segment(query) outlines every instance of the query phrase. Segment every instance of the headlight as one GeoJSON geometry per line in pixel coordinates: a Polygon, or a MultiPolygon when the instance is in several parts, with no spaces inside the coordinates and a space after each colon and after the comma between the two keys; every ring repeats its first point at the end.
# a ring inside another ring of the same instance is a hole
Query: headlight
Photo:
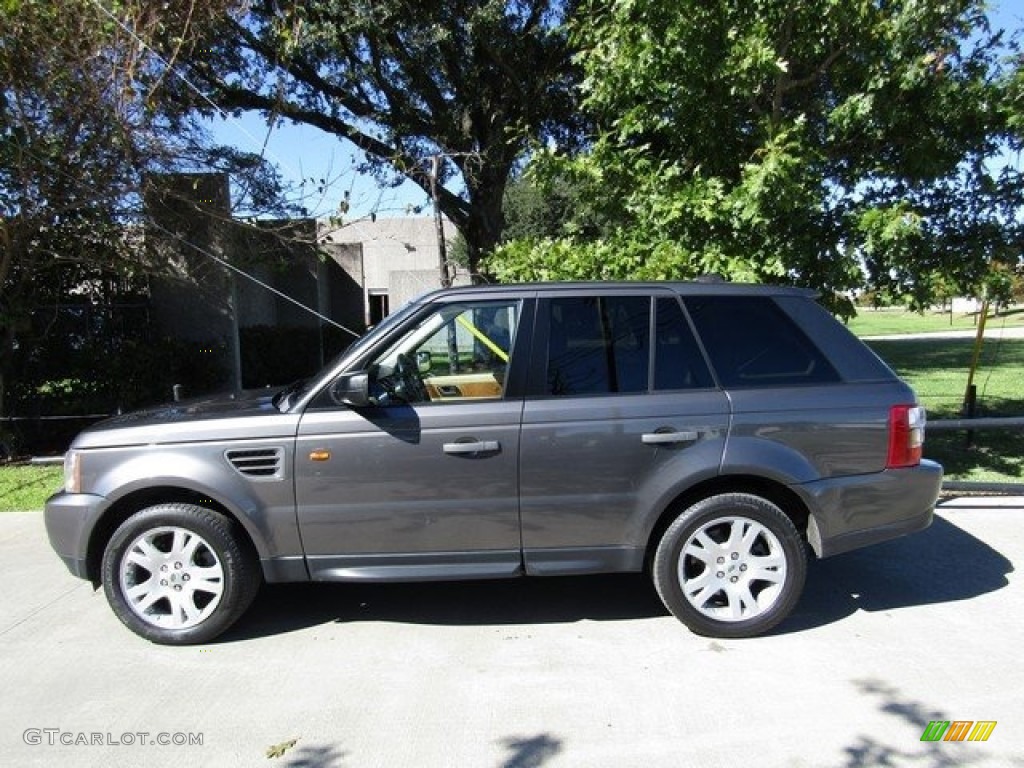
{"type": "Polygon", "coordinates": [[[64,487],[66,492],[76,494],[81,492],[81,456],[79,452],[74,450],[70,450],[65,454],[64,463],[64,487]]]}

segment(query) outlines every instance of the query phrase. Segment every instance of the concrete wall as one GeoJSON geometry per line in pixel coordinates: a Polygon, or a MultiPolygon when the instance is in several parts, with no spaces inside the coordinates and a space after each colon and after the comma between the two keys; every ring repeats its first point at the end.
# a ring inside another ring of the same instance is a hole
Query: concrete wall
{"type": "Polygon", "coordinates": [[[233,331],[230,302],[232,285],[226,271],[201,251],[223,255],[223,226],[230,216],[228,177],[218,174],[179,174],[158,177],[148,185],[144,201],[154,224],[147,229],[146,242],[150,257],[165,266],[166,278],[151,280],[151,301],[154,317],[164,332],[177,338],[201,342],[217,341],[226,342],[233,331]]]}
{"type": "Polygon", "coordinates": [[[219,366],[230,373],[225,386],[237,389],[241,381],[237,327],[234,318],[234,285],[229,273],[207,254],[226,258],[227,232],[231,225],[228,176],[221,174],[173,174],[149,178],[145,192],[145,204],[151,221],[146,230],[146,256],[160,266],[166,276],[150,279],[150,299],[153,318],[164,334],[171,337],[196,343],[204,350],[216,356],[219,366]]]}
{"type": "MultiPolygon", "coordinates": [[[[357,221],[338,229],[321,228],[320,237],[332,254],[331,247],[360,245],[362,254],[361,270],[367,313],[370,294],[386,294],[391,312],[418,295],[440,287],[440,260],[435,221],[432,217],[407,217],[357,221]]],[[[453,225],[446,221],[444,227],[447,249],[451,249],[456,232],[453,225]]],[[[456,284],[464,284],[470,282],[467,275],[459,275],[456,284]]],[[[338,262],[358,280],[352,272],[354,265],[338,262]]]]}
{"type": "Polygon", "coordinates": [[[346,327],[360,334],[367,326],[366,309],[366,295],[363,276],[363,249],[360,243],[328,243],[321,244],[320,248],[325,256],[320,267],[327,277],[323,284],[329,292],[328,300],[332,318],[346,327]]]}

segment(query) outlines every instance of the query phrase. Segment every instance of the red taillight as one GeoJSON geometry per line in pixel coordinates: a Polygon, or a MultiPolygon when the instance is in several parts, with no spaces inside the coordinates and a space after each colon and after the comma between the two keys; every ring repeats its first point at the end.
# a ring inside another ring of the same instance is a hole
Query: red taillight
{"type": "Polygon", "coordinates": [[[887,468],[898,468],[916,466],[921,462],[926,420],[925,408],[912,405],[899,405],[891,407],[889,417],[889,444],[887,468]]]}

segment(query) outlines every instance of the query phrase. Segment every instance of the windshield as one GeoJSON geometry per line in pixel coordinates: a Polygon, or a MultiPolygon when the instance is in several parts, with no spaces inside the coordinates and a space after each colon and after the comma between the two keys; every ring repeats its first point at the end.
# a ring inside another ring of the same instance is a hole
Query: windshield
{"type": "Polygon", "coordinates": [[[401,322],[418,308],[419,302],[414,299],[383,319],[379,324],[370,328],[350,345],[337,354],[314,376],[297,380],[277,393],[272,400],[273,405],[283,412],[289,410],[293,404],[302,398],[323,375],[334,370],[343,358],[353,355],[357,355],[362,348],[367,346],[382,334],[386,334],[389,329],[401,322]]]}
{"type": "Polygon", "coordinates": [[[297,394],[304,391],[309,379],[303,378],[293,382],[273,396],[271,403],[279,410],[283,412],[288,410],[295,399],[297,394]]]}
{"type": "Polygon", "coordinates": [[[332,370],[345,357],[356,354],[375,339],[379,335],[387,332],[390,328],[399,323],[412,313],[419,304],[415,300],[405,304],[395,312],[389,315],[378,324],[367,329],[365,333],[338,354],[324,367],[323,371],[332,370]]]}

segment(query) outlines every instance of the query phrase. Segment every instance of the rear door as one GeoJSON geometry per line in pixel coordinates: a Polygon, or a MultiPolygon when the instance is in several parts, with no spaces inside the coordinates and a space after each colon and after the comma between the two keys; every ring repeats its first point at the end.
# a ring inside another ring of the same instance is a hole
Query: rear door
{"type": "Polygon", "coordinates": [[[667,289],[620,289],[582,295],[577,290],[546,294],[539,300],[536,333],[521,435],[520,491],[524,558],[528,572],[544,574],[636,570],[642,566],[645,545],[655,515],[680,488],[718,473],[729,422],[729,406],[725,394],[716,386],[677,295],[667,289]]]}

